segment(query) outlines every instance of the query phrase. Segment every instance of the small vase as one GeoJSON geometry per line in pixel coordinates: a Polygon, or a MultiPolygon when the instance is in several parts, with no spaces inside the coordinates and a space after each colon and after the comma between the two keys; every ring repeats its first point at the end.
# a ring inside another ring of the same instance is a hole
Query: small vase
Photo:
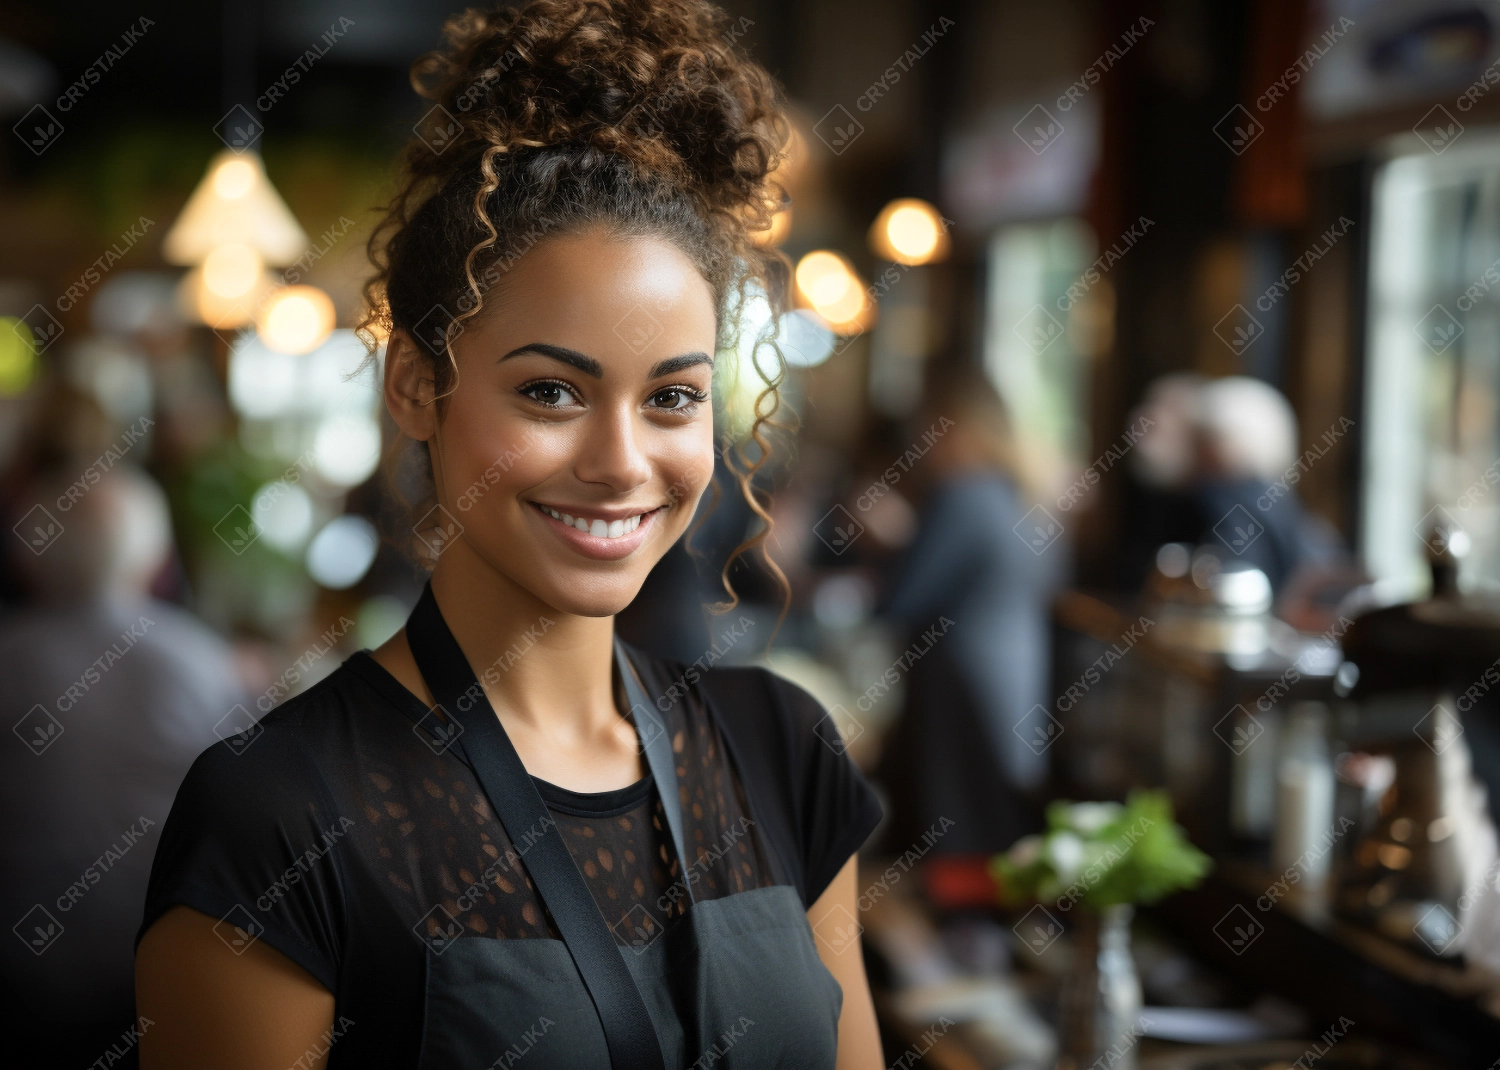
{"type": "Polygon", "coordinates": [[[1059,1002],[1059,1070],[1135,1070],[1142,996],[1141,987],[1130,949],[1130,925],[1134,910],[1132,905],[1118,905],[1096,911],[1081,907],[1075,916],[1073,961],[1063,981],[1059,1002]]]}

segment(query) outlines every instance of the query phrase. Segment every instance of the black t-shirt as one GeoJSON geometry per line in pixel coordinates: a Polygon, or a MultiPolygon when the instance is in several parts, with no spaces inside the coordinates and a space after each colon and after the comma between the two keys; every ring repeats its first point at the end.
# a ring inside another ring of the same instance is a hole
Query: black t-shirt
{"type": "MultiPolygon", "coordinates": [[[[336,996],[336,1022],[346,1023],[331,1051],[331,1065],[415,1065],[422,1028],[425,942],[443,933],[495,939],[555,938],[559,935],[525,871],[526,831],[513,842],[495,816],[462,750],[434,735],[435,715],[363,650],[319,684],[275,709],[249,732],[212,746],[195,759],[165,823],[150,878],[139,939],[172,905],[183,904],[222,920],[215,930],[234,953],[261,939],[305,968],[336,996]]],[[[674,681],[658,702],[672,737],[687,852],[693,859],[682,873],[651,776],[617,791],[583,794],[535,780],[618,944],[642,939],[641,927],[670,926],[688,907],[687,887],[698,901],[779,884],[792,885],[808,908],[880,821],[880,806],[871,788],[844,752],[822,707],[808,692],[760,668],[700,669],[630,651],[658,681],[674,681]]]]}

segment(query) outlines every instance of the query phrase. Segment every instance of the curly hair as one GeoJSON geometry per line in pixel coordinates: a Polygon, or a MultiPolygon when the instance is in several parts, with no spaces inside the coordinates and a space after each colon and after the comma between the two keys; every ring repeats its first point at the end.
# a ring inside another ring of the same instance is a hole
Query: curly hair
{"type": "MultiPolygon", "coordinates": [[[[403,153],[397,189],[368,243],[376,273],[364,286],[368,312],[360,329],[404,330],[431,361],[437,404],[459,385],[451,343],[484,305],[486,294],[528,249],[544,238],[597,225],[621,235],[657,235],[671,241],[691,259],[711,287],[722,349],[733,332],[731,312],[753,286],[762,288],[776,313],[785,307],[790,265],[782,253],[756,241],[786,196],[771,174],[785,154],[791,129],[776,85],[765,70],[733,49],[724,13],[702,0],[534,0],[522,7],[485,12],[470,9],[445,23],[446,48],[419,57],[410,71],[415,92],[434,102],[403,153]]],[[[758,532],[733,550],[720,573],[731,607],[739,601],[728,574],[737,559],[756,549],[787,596],[787,579],[765,549],[773,522],[754,477],[771,455],[768,431],[787,427],[776,421],[786,366],[778,354],[771,374],[751,361],[767,382],[756,398],[748,441],[724,445],[721,454],[760,523],[758,532]]],[[[412,511],[431,511],[431,462],[424,467],[426,497],[412,511]]]]}

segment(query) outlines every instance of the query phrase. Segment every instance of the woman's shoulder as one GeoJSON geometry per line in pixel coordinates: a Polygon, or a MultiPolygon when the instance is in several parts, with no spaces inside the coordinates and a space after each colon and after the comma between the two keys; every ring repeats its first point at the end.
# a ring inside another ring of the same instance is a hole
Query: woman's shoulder
{"type": "Polygon", "coordinates": [[[308,847],[342,837],[354,824],[332,789],[340,780],[332,775],[346,757],[335,751],[342,733],[319,726],[338,714],[339,692],[344,682],[331,676],[236,731],[220,733],[221,738],[199,754],[180,783],[165,824],[154,874],[202,872],[213,874],[280,872],[308,847]]]}
{"type": "Polygon", "coordinates": [[[175,904],[232,924],[284,953],[333,991],[337,984],[340,939],[337,921],[345,907],[345,850],[332,849],[355,830],[357,811],[334,804],[324,772],[330,769],[326,738],[316,730],[319,712],[326,713],[340,683],[330,677],[259,718],[220,732],[220,740],[199,753],[178,788],[153,858],[137,945],[154,923],[175,904]],[[325,864],[316,864],[325,854],[334,856],[325,864]]]}
{"type": "Polygon", "coordinates": [[[724,717],[733,721],[740,730],[772,734],[790,746],[820,738],[820,729],[833,725],[830,714],[822,702],[804,687],[769,668],[759,665],[713,667],[704,673],[703,684],[724,717]]]}
{"type": "Polygon", "coordinates": [[[250,787],[269,800],[279,791],[312,792],[311,784],[323,782],[319,770],[347,750],[347,738],[360,684],[346,662],[305,690],[278,702],[278,692],[286,688],[287,675],[258,696],[233,708],[213,728],[218,739],[197,755],[184,784],[220,796],[250,787]]]}

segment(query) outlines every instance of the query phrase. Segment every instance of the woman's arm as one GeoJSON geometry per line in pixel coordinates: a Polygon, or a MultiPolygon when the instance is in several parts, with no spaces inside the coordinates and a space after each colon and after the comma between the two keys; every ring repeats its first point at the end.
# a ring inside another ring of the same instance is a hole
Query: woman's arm
{"type": "MultiPolygon", "coordinates": [[[[834,951],[828,941],[817,940],[821,961],[843,988],[843,1002],[839,1024],[836,1070],[879,1070],[884,1067],[883,1053],[871,995],[857,938],[840,951],[834,951]]],[[[808,912],[809,923],[815,926],[841,906],[850,917],[858,917],[858,883],[857,856],[852,856],[808,912]]]]}
{"type": "Polygon", "coordinates": [[[137,1015],[146,1021],[140,1042],[141,1070],[284,1070],[291,1067],[319,1070],[324,1067],[334,1018],[335,997],[305,970],[260,940],[236,955],[213,930],[218,920],[185,906],[175,906],[161,916],[140,941],[136,961],[137,1015]]]}

